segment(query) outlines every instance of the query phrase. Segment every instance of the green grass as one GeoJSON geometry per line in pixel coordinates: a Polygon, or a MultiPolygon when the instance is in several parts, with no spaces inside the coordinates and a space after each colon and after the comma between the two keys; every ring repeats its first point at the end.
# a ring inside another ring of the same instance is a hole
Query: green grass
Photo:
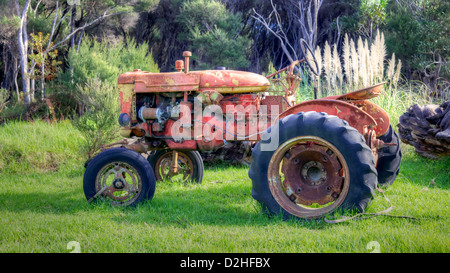
{"type": "MultiPolygon", "coordinates": [[[[411,147],[403,146],[404,156],[400,175],[393,185],[384,191],[394,206],[391,215],[425,218],[419,220],[385,217],[379,217],[363,220],[354,220],[338,224],[328,224],[322,221],[284,221],[278,217],[268,217],[262,214],[259,205],[251,196],[251,181],[248,177],[248,167],[223,164],[206,166],[203,184],[158,183],[153,201],[141,204],[136,208],[117,208],[104,203],[87,204],[82,188],[84,159],[79,155],[82,137],[67,121],[50,125],[44,122],[15,122],[0,126],[0,248],[0,252],[51,252],[62,253],[71,251],[67,244],[72,241],[79,242],[80,252],[148,252],[157,253],[226,252],[230,253],[253,252],[265,253],[280,252],[356,252],[361,253],[370,252],[369,243],[375,241],[379,243],[381,252],[450,252],[449,221],[450,158],[437,161],[427,160],[416,155],[411,147]]],[[[380,211],[390,206],[378,192],[367,212],[371,213],[380,211]]]]}

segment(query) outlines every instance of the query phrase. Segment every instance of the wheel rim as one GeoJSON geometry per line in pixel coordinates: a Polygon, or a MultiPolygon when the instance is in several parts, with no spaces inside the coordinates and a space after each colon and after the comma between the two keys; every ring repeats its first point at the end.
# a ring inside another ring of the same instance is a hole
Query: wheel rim
{"type": "Polygon", "coordinates": [[[99,171],[95,181],[95,188],[97,192],[104,190],[101,196],[101,198],[110,200],[113,205],[124,206],[132,204],[140,195],[142,188],[142,182],[141,177],[136,169],[126,162],[116,161],[106,165],[99,171]]]}
{"type": "Polygon", "coordinates": [[[270,161],[268,168],[268,178],[270,191],[279,205],[289,213],[300,218],[317,218],[336,210],[343,202],[347,195],[350,182],[349,168],[344,158],[337,148],[327,141],[321,138],[312,136],[301,136],[289,140],[283,143],[274,153],[270,161]]]}
{"type": "Polygon", "coordinates": [[[167,179],[174,181],[178,180],[185,181],[192,180],[194,175],[194,164],[190,158],[186,154],[182,152],[178,152],[177,171],[175,174],[172,170],[173,158],[173,151],[168,151],[159,157],[155,165],[155,175],[157,180],[160,181],[167,179]]]}

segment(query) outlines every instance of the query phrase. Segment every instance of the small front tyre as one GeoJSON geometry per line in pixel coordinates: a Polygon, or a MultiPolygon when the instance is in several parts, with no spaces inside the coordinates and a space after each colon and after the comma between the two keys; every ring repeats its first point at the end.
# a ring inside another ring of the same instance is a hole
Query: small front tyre
{"type": "Polygon", "coordinates": [[[174,174],[172,170],[172,166],[174,158],[174,151],[169,149],[162,150],[158,150],[147,158],[155,173],[156,181],[163,181],[166,179],[172,181],[181,180],[179,181],[193,182],[199,184],[202,182],[204,171],[204,166],[202,158],[198,151],[176,151],[177,155],[177,170],[174,174]]]}
{"type": "Polygon", "coordinates": [[[102,152],[88,162],[84,176],[83,185],[85,195],[88,201],[99,200],[108,200],[112,205],[119,206],[134,206],[146,200],[151,200],[155,191],[155,178],[153,170],[145,158],[137,152],[124,148],[112,148],[102,152]]]}

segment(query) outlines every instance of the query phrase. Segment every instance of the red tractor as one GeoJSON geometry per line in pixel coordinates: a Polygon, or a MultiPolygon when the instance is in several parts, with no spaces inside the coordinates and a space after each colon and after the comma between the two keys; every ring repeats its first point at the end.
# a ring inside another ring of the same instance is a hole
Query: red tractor
{"type": "MultiPolygon", "coordinates": [[[[133,206],[142,201],[152,199],[154,194],[156,181],[178,177],[201,184],[204,170],[203,162],[199,151],[214,151],[233,141],[245,141],[252,144],[252,161],[249,172],[252,183],[252,195],[269,214],[281,214],[286,218],[319,218],[339,210],[358,210],[362,212],[368,205],[378,184],[387,185],[394,181],[399,171],[401,154],[398,138],[390,125],[388,113],[367,99],[378,96],[382,90],[383,83],[340,96],[329,97],[296,103],[295,92],[301,79],[294,71],[300,63],[305,62],[313,73],[318,72],[315,58],[296,61],[289,66],[267,77],[249,72],[222,69],[199,71],[189,71],[189,51],[182,54],[186,59],[175,61],[176,72],[164,73],[150,73],[138,69],[119,75],[118,82],[120,93],[121,113],[119,117],[120,133],[125,139],[109,145],[87,163],[84,178],[84,192],[89,202],[96,199],[108,200],[115,205],[133,206]],[[283,95],[268,95],[269,79],[286,70],[286,75],[283,95]]],[[[313,55],[309,47],[302,43],[304,49],[313,55]]]]}

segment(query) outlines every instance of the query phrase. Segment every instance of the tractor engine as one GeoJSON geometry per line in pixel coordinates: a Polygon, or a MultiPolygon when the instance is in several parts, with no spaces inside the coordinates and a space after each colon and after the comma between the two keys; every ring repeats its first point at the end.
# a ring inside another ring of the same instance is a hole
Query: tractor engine
{"type": "Polygon", "coordinates": [[[168,148],[175,150],[190,150],[211,151],[222,147],[226,141],[243,140],[259,140],[259,133],[265,130],[270,124],[271,110],[277,108],[272,115],[276,116],[288,107],[282,96],[265,96],[261,94],[270,87],[270,83],[266,77],[248,72],[221,69],[200,71],[189,71],[189,60],[190,52],[184,52],[185,61],[180,60],[176,61],[177,72],[163,73],[151,73],[137,69],[119,76],[118,83],[120,94],[121,113],[119,117],[120,130],[121,136],[128,138],[135,136],[144,138],[145,150],[168,148]]]}

